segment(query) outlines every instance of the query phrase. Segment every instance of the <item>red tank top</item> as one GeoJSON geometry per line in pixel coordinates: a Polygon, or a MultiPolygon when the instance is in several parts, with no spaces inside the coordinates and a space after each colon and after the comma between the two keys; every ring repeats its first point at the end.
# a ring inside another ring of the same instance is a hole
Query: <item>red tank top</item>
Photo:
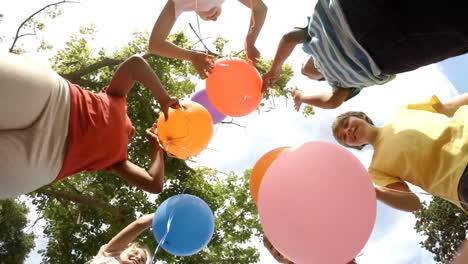
{"type": "Polygon", "coordinates": [[[90,171],[107,168],[119,162],[127,159],[127,151],[129,136],[132,131],[132,124],[127,114],[126,97],[118,97],[107,94],[105,87],[101,92],[96,94],[82,89],[80,87],[69,82],[70,90],[70,115],[66,154],[63,166],[58,176],[55,181],[82,171],[90,171]]]}

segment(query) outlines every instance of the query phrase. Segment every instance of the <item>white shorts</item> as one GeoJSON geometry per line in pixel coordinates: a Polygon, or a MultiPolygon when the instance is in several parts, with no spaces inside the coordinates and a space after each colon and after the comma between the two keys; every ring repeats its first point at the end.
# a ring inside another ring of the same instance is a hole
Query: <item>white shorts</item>
{"type": "Polygon", "coordinates": [[[61,77],[53,71],[42,66],[31,62],[24,58],[13,54],[0,54],[0,199],[10,198],[33,191],[52,182],[57,176],[62,167],[65,156],[70,112],[70,95],[68,83],[61,77]]]}

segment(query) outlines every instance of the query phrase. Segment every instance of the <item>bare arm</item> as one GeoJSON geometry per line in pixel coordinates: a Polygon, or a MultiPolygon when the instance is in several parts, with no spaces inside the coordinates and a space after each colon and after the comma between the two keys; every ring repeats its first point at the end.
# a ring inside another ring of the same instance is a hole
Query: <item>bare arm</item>
{"type": "Polygon", "coordinates": [[[422,207],[419,199],[414,193],[410,191],[407,184],[403,182],[399,182],[388,185],[386,188],[377,187],[375,188],[377,197],[377,199],[381,201],[391,207],[400,210],[408,212],[413,212],[418,210],[422,207]]]}
{"type": "Polygon", "coordinates": [[[245,43],[245,47],[247,54],[248,58],[252,60],[256,64],[259,57],[260,57],[260,53],[258,51],[255,47],[255,43],[262,28],[264,24],[266,17],[268,9],[262,0],[238,0],[247,7],[251,8],[252,12],[249,28],[246,38],[245,43]]]}
{"type": "Polygon", "coordinates": [[[179,47],[168,41],[167,38],[176,21],[175,12],[174,1],[168,0],[165,6],[159,16],[153,28],[149,42],[149,52],[158,55],[166,57],[180,59],[192,62],[193,65],[202,79],[206,78],[208,73],[210,73],[213,66],[212,58],[201,52],[194,51],[179,47]]]}
{"type": "Polygon", "coordinates": [[[150,142],[151,153],[150,154],[150,165],[147,171],[140,167],[127,160],[115,164],[112,168],[115,172],[130,184],[138,187],[148,192],[155,193],[159,193],[163,190],[164,180],[164,162],[163,151],[159,145],[156,135],[151,132],[147,129],[147,137],[150,142]]]}
{"type": "Polygon", "coordinates": [[[169,97],[156,74],[147,62],[141,56],[132,56],[121,64],[114,75],[108,88],[107,93],[114,96],[126,96],[134,85],[137,81],[150,90],[155,99],[158,101],[165,116],[167,119],[167,112],[169,107],[178,107],[179,105],[177,99],[169,97]]]}
{"type": "Polygon", "coordinates": [[[159,16],[153,28],[150,36],[149,45],[149,52],[155,54],[171,58],[175,58],[185,60],[190,60],[192,51],[177,46],[167,40],[167,38],[174,25],[176,21],[175,13],[175,9],[173,1],[168,0],[165,6],[159,16]]]}
{"type": "Polygon", "coordinates": [[[464,105],[468,105],[468,93],[464,93],[464,94],[458,96],[451,100],[444,103],[435,104],[434,106],[435,110],[449,117],[452,117],[457,110],[462,106],[464,105]]]}
{"type": "Polygon", "coordinates": [[[344,102],[348,95],[350,90],[345,88],[336,87],[332,92],[328,92],[319,94],[307,95],[302,92],[297,90],[293,92],[293,98],[295,103],[295,107],[296,111],[299,111],[301,104],[304,103],[325,109],[334,109],[340,106],[344,102]]]}
{"type": "Polygon", "coordinates": [[[133,242],[138,236],[138,235],[151,226],[154,214],[148,214],[141,217],[130,224],[123,229],[116,235],[104,246],[103,250],[106,252],[113,252],[122,251],[127,248],[129,243],[133,242]]]}
{"type": "Polygon", "coordinates": [[[306,31],[303,29],[293,29],[293,30],[285,34],[280,41],[275,56],[273,63],[270,70],[280,71],[282,66],[286,60],[290,55],[296,46],[297,45],[303,42],[306,36],[306,31]]]}
{"type": "Polygon", "coordinates": [[[458,252],[458,256],[456,257],[452,263],[453,264],[464,264],[468,263],[468,240],[465,240],[465,241],[460,248],[458,252]]]}
{"type": "Polygon", "coordinates": [[[295,29],[283,35],[278,46],[275,56],[274,60],[270,69],[263,77],[263,86],[262,91],[264,92],[267,88],[272,86],[277,80],[281,71],[281,67],[297,45],[303,42],[306,36],[306,31],[303,29],[295,29]]]}

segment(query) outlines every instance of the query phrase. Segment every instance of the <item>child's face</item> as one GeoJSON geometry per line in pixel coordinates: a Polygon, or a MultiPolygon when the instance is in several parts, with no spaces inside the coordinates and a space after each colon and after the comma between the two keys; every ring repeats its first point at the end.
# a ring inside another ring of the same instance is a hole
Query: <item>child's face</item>
{"type": "Polygon", "coordinates": [[[344,143],[346,145],[359,147],[368,143],[369,128],[370,124],[363,119],[352,116],[342,119],[338,125],[336,131],[336,139],[340,142],[344,143]]]}
{"type": "Polygon", "coordinates": [[[132,246],[123,251],[120,256],[121,262],[123,264],[145,264],[147,260],[147,258],[146,254],[144,250],[140,248],[132,246]]]}
{"type": "Polygon", "coordinates": [[[196,11],[199,16],[204,20],[209,21],[216,21],[219,16],[221,15],[221,10],[222,12],[221,6],[216,6],[207,11],[196,11]]]}

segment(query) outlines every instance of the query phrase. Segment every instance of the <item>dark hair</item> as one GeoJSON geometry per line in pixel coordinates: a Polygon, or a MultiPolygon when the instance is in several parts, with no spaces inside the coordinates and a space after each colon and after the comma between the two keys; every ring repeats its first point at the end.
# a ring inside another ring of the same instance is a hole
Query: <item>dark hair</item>
{"type": "Polygon", "coordinates": [[[337,141],[339,143],[342,145],[347,147],[356,149],[360,150],[366,145],[358,146],[350,146],[339,140],[337,134],[337,129],[340,124],[346,119],[350,117],[354,117],[362,119],[369,123],[369,124],[374,125],[373,121],[363,112],[355,111],[350,111],[337,116],[336,118],[332,124],[331,129],[332,127],[332,132],[334,137],[337,141]]]}

